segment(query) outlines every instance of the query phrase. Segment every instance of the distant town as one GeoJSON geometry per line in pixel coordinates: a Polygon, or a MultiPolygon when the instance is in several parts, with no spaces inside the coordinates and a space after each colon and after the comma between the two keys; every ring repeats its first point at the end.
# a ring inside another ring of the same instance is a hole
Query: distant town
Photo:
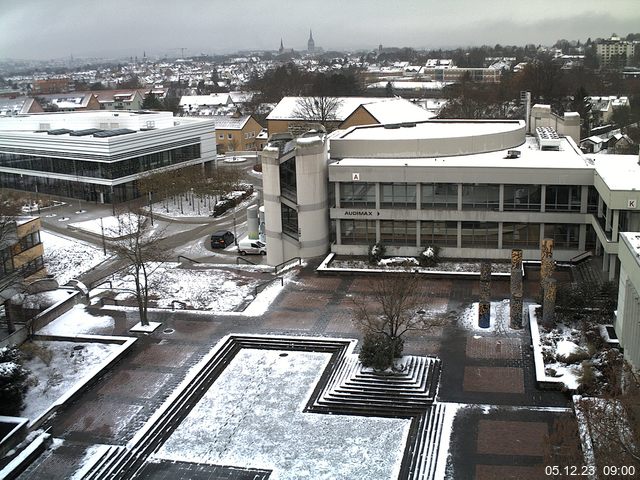
{"type": "Polygon", "coordinates": [[[431,50],[377,45],[368,50],[344,52],[324,49],[322,29],[306,29],[299,39],[283,36],[269,49],[210,56],[179,47],[165,53],[144,51],[119,59],[69,57],[39,61],[0,59],[0,478],[15,479],[458,480],[640,477],[640,33],[516,46],[500,45],[431,50]]]}

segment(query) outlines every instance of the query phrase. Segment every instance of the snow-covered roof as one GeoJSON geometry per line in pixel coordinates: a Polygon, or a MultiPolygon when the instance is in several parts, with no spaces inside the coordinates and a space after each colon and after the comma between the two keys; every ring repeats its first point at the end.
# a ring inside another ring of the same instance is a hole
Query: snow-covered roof
{"type": "Polygon", "coordinates": [[[362,107],[368,111],[379,123],[383,124],[405,122],[418,122],[431,119],[436,115],[404,99],[398,98],[393,98],[381,102],[377,102],[363,105],[362,107]]]}
{"type": "MultiPolygon", "coordinates": [[[[302,97],[284,97],[276,106],[267,117],[267,120],[306,120],[302,116],[295,113],[299,108],[299,102],[302,97]]],[[[378,97],[336,97],[341,101],[337,108],[335,114],[336,121],[343,121],[348,117],[361,105],[384,101],[386,98],[378,97]]]]}
{"type": "Polygon", "coordinates": [[[0,98],[0,116],[7,115],[13,115],[27,113],[34,101],[34,99],[26,96],[11,98],[0,98]]]}
{"type": "Polygon", "coordinates": [[[244,115],[236,117],[223,115],[213,115],[209,117],[215,122],[215,126],[217,130],[240,130],[244,127],[247,122],[251,117],[250,115],[244,115]]]}
{"type": "Polygon", "coordinates": [[[230,95],[226,93],[224,94],[198,95],[182,96],[180,100],[180,106],[189,106],[193,108],[195,107],[208,106],[219,106],[226,105],[233,103],[230,95]]]}
{"type": "Polygon", "coordinates": [[[623,155],[596,154],[588,156],[594,159],[597,173],[611,191],[628,191],[637,190],[640,185],[640,166],[638,163],[638,155],[623,155]]]}

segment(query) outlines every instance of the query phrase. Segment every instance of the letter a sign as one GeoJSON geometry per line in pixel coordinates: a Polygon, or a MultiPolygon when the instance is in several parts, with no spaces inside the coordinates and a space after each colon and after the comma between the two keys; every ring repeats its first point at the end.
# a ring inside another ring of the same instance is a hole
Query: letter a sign
{"type": "Polygon", "coordinates": [[[352,181],[360,181],[360,177],[359,173],[352,173],[352,181]]]}

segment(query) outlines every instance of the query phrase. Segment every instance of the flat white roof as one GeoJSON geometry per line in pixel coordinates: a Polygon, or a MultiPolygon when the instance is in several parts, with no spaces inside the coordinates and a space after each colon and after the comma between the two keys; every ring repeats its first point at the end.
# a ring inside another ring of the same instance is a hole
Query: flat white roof
{"type": "Polygon", "coordinates": [[[598,174],[609,188],[611,191],[620,190],[640,190],[640,168],[638,155],[622,155],[602,154],[588,155],[586,157],[591,158],[595,161],[595,167],[598,174]]]}
{"type": "Polygon", "coordinates": [[[435,120],[416,124],[410,127],[386,128],[382,125],[357,127],[346,131],[340,138],[350,140],[396,140],[429,139],[464,137],[512,132],[522,128],[522,121],[503,121],[489,122],[485,120],[476,122],[472,121],[441,121],[435,120]]]}
{"type": "Polygon", "coordinates": [[[515,148],[483,153],[442,157],[388,158],[344,158],[330,165],[349,167],[399,167],[403,166],[456,167],[467,167],[471,168],[484,167],[506,168],[575,169],[594,168],[576,149],[571,142],[565,138],[561,138],[560,148],[558,151],[552,150],[540,150],[537,142],[534,137],[526,137],[525,143],[515,148]],[[521,153],[519,158],[507,158],[508,150],[517,150],[521,153]]]}

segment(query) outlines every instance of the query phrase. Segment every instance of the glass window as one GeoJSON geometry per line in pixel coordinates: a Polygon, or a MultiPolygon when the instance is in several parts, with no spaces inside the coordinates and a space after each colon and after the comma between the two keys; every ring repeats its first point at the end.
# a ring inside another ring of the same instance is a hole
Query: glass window
{"type": "Polygon", "coordinates": [[[425,247],[430,246],[446,246],[457,247],[457,221],[421,221],[420,225],[421,231],[421,246],[425,247]]]}
{"type": "Polygon", "coordinates": [[[499,206],[499,185],[495,184],[463,184],[462,189],[462,209],[498,210],[499,206]]]}
{"type": "Polygon", "coordinates": [[[416,184],[402,183],[381,183],[381,208],[389,208],[416,209],[416,184]]]}
{"type": "Polygon", "coordinates": [[[295,238],[296,240],[299,238],[298,225],[298,215],[296,210],[284,204],[281,204],[282,228],[284,233],[290,236],[295,238]]]}
{"type": "Polygon", "coordinates": [[[340,183],[340,202],[341,208],[359,207],[360,208],[375,208],[376,204],[376,192],[375,183],[370,183],[352,182],[350,183],[340,183]]]}
{"type": "Polygon", "coordinates": [[[552,238],[554,241],[554,248],[561,249],[572,249],[570,250],[578,249],[579,241],[579,225],[565,224],[545,224],[544,229],[544,238],[552,238]]]}
{"type": "Polygon", "coordinates": [[[416,246],[416,221],[411,221],[384,220],[380,222],[381,236],[381,242],[387,245],[410,246],[416,246]]]}
{"type": "Polygon", "coordinates": [[[293,201],[297,201],[297,191],[296,168],[296,157],[292,157],[292,158],[284,162],[280,166],[280,180],[281,194],[285,197],[293,201]]]}
{"type": "Polygon", "coordinates": [[[537,185],[510,185],[504,184],[504,210],[527,211],[541,211],[541,186],[537,185]]]}
{"type": "Polygon", "coordinates": [[[430,183],[430,184],[421,184],[421,208],[426,209],[432,208],[439,209],[457,209],[458,203],[458,184],[446,184],[430,183]]]}
{"type": "Polygon", "coordinates": [[[588,186],[588,199],[587,212],[596,214],[598,210],[599,194],[597,190],[594,186],[588,186]]]}
{"type": "Polygon", "coordinates": [[[494,248],[498,247],[498,222],[462,222],[462,247],[471,247],[480,248],[478,247],[494,248]]]}
{"type": "Polygon", "coordinates": [[[580,211],[581,186],[571,186],[561,185],[559,186],[546,186],[546,202],[545,207],[546,211],[580,211]]]}
{"type": "Polygon", "coordinates": [[[503,223],[503,248],[522,248],[537,249],[540,244],[540,224],[534,223],[503,223]]]}
{"type": "Polygon", "coordinates": [[[376,242],[376,222],[371,220],[340,220],[342,240],[342,244],[361,244],[370,245],[376,242]]]}

